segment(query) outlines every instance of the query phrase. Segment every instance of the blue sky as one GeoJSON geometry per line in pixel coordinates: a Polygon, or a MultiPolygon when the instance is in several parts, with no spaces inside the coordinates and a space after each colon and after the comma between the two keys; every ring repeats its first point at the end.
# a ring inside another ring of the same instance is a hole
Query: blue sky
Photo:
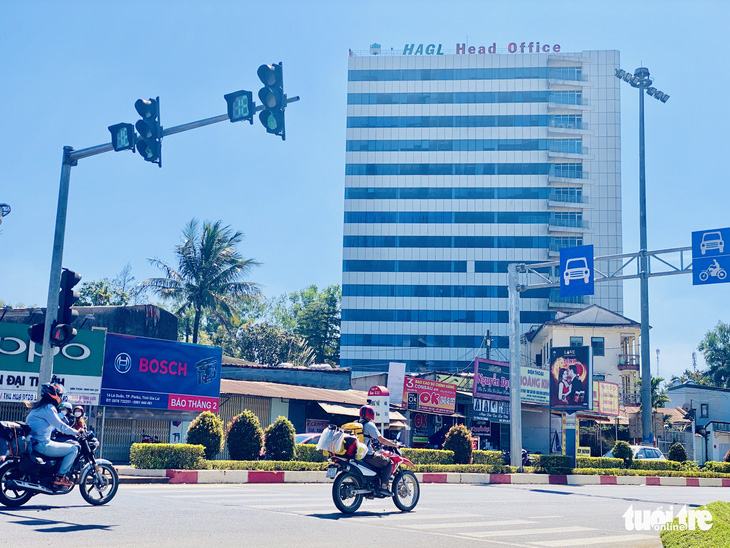
{"type": "MultiPolygon", "coordinates": [[[[162,125],[168,127],[225,113],[224,94],[241,89],[259,90],[256,68],[262,63],[283,62],[286,93],[303,98],[286,110],[287,141],[266,133],[260,125],[221,123],[164,139],[162,170],[132,152],[108,153],[83,160],[72,171],[64,265],[82,274],[85,281],[115,276],[128,261],[138,281],[159,274],[146,260],[148,256],[170,262],[183,225],[191,219],[221,220],[246,234],[241,253],[264,263],[251,274],[269,297],[295,291],[314,283],[322,287],[341,282],[347,70],[348,49],[365,50],[373,42],[400,50],[407,43],[440,43],[452,50],[457,43],[482,44],[538,41],[560,44],[563,52],[597,49],[619,49],[624,70],[647,65],[658,88],[672,96],[665,105],[648,98],[646,106],[648,249],[690,246],[692,231],[730,226],[726,138],[730,117],[724,91],[729,88],[727,30],[730,2],[609,2],[563,1],[279,2],[267,13],[267,3],[223,1],[30,2],[5,0],[0,19],[0,120],[0,199],[14,208],[0,228],[0,298],[13,304],[44,305],[47,293],[62,148],[65,144],[80,149],[109,142],[108,125],[136,121],[135,99],[160,96],[162,125]]],[[[650,279],[651,354],[653,367],[660,348],[660,375],[667,377],[691,366],[691,354],[707,330],[719,321],[730,322],[730,285],[692,287],[690,275],[650,279]]],[[[638,97],[633,87],[622,86],[622,166],[625,252],[638,251],[638,97]]],[[[625,282],[625,316],[640,320],[638,281],[625,282]]]]}

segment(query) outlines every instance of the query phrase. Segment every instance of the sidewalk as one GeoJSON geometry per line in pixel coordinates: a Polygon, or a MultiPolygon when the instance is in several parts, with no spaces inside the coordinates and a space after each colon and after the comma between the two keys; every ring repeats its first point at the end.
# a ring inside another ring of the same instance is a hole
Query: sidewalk
{"type": "MultiPolygon", "coordinates": [[[[561,485],[636,485],[659,486],[715,487],[730,487],[730,478],[696,478],[674,477],[574,475],[443,473],[415,473],[420,483],[477,484],[561,485]]],[[[260,471],[238,470],[149,470],[135,469],[130,466],[116,465],[122,483],[220,484],[267,483],[328,483],[333,480],[326,479],[324,471],[260,471]]]]}

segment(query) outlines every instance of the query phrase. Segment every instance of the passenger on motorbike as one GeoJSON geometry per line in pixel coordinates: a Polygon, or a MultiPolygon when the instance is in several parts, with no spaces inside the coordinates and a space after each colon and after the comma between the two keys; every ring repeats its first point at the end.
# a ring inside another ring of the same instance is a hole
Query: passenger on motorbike
{"type": "Polygon", "coordinates": [[[368,451],[366,455],[363,459],[365,463],[380,470],[381,487],[380,494],[387,496],[391,496],[388,486],[392,464],[392,460],[380,453],[376,453],[374,444],[383,445],[397,448],[400,445],[382,436],[374,423],[375,411],[372,406],[366,405],[360,408],[360,421],[363,426],[363,434],[364,440],[368,447],[368,451]]]}
{"type": "Polygon", "coordinates": [[[67,402],[63,402],[58,406],[59,415],[63,421],[65,421],[69,426],[73,426],[73,418],[71,414],[72,410],[71,404],[67,402]]]}
{"type": "Polygon", "coordinates": [[[58,414],[57,409],[60,405],[63,391],[62,386],[48,383],[42,385],[41,392],[41,398],[34,404],[26,420],[31,430],[31,441],[36,452],[54,458],[63,457],[54,485],[69,487],[74,484],[65,475],[70,469],[77,455],[79,448],[78,444],[72,443],[64,443],[51,440],[51,434],[56,431],[70,435],[77,436],[79,432],[70,427],[58,414]]]}
{"type": "Polygon", "coordinates": [[[84,431],[88,429],[85,421],[83,417],[84,417],[84,410],[83,406],[78,405],[73,408],[73,414],[74,422],[72,425],[73,428],[80,431],[84,431]]]}

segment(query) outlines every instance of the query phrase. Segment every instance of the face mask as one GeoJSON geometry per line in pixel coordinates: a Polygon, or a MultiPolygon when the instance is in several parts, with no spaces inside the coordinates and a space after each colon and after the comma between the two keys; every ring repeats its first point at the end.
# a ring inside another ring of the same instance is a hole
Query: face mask
{"type": "Polygon", "coordinates": [[[65,415],[64,416],[68,414],[68,411],[66,409],[62,409],[64,410],[61,410],[61,414],[65,415]]]}
{"type": "Polygon", "coordinates": [[[81,412],[77,412],[73,414],[75,415],[74,416],[78,418],[82,416],[82,413],[81,412]]]}

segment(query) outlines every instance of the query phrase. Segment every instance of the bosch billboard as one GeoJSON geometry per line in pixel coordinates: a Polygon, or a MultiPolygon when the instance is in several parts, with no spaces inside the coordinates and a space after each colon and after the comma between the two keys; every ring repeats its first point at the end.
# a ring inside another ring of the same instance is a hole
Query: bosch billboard
{"type": "Polygon", "coordinates": [[[219,404],[222,348],[130,336],[107,334],[100,405],[123,407],[137,407],[200,412],[205,411],[217,412],[219,404]]]}

